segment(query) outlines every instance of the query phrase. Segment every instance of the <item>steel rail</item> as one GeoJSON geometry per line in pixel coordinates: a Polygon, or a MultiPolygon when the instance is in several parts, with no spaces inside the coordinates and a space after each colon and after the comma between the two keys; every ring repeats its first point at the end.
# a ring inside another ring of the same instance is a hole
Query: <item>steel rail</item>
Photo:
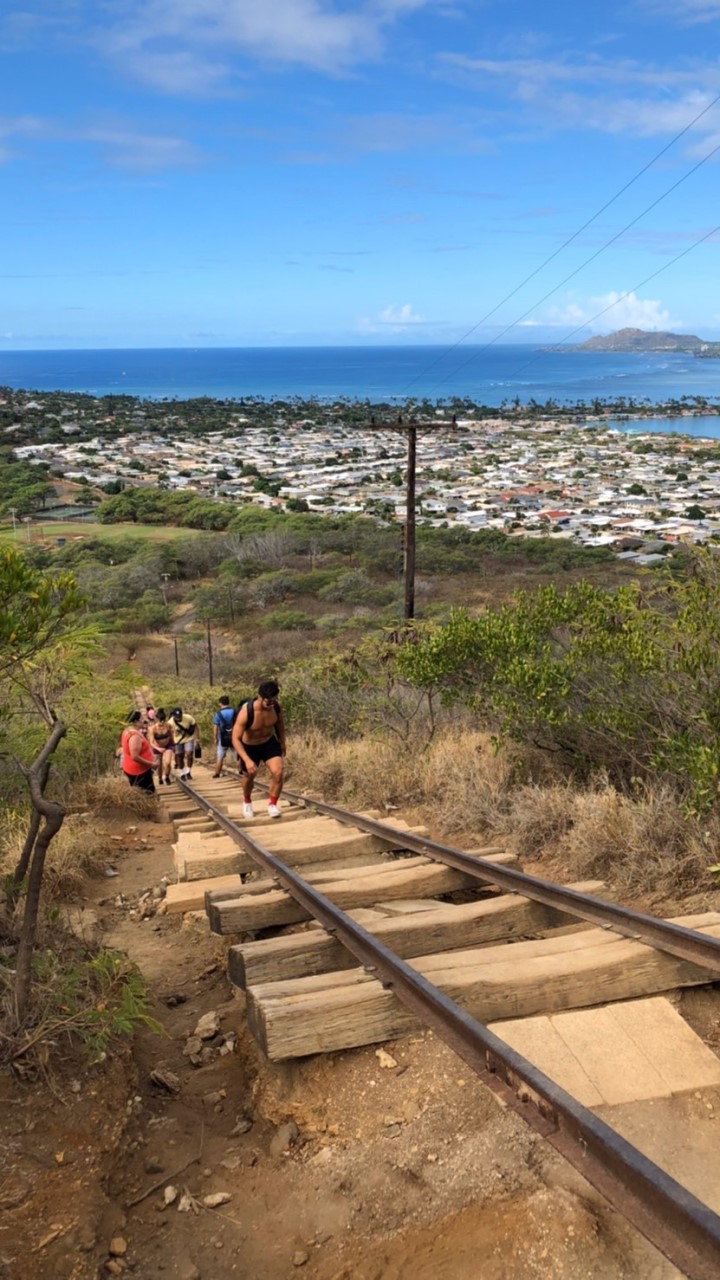
{"type": "Polygon", "coordinates": [[[578,1170],[597,1191],[691,1280],[717,1280],[720,1264],[720,1217],[630,1143],[416,971],[224,814],[213,802],[180,780],[182,790],[200,806],[274,879],[359,960],[367,972],[374,976],[456,1052],[482,1081],[578,1170]]]}
{"type": "MultiPolygon", "coordinates": [[[[402,831],[402,842],[404,848],[456,869],[483,881],[490,882],[510,893],[519,894],[648,945],[656,949],[691,962],[720,975],[720,939],[583,893],[456,849],[451,846],[402,831]]],[[[300,794],[283,790],[286,799],[369,833],[397,843],[398,829],[391,825],[300,794]]]]}

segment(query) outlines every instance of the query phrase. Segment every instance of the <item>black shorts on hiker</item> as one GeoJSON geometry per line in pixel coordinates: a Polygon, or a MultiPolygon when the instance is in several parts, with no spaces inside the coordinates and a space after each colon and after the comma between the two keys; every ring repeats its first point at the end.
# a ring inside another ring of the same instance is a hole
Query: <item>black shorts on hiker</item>
{"type": "Polygon", "coordinates": [[[155,789],[152,769],[149,769],[141,774],[135,775],[124,773],[131,786],[134,786],[151,793],[155,793],[155,789]]]}
{"type": "MultiPolygon", "coordinates": [[[[243,743],[243,748],[252,761],[257,765],[277,757],[282,757],[282,751],[278,737],[274,735],[264,743],[256,744],[249,744],[243,743]]],[[[240,757],[239,761],[240,773],[246,773],[247,771],[244,761],[240,757]]]]}

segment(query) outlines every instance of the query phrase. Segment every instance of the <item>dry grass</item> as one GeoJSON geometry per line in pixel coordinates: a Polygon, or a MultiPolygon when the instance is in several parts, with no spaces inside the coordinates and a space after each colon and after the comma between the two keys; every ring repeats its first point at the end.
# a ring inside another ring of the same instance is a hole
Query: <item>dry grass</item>
{"type": "Polygon", "coordinates": [[[98,814],[114,818],[130,816],[148,820],[155,818],[157,811],[157,802],[153,796],[135,787],[131,787],[125,777],[117,774],[107,774],[74,786],[70,798],[72,809],[80,811],[91,810],[98,814]]]}
{"type": "MultiPolygon", "coordinates": [[[[99,823],[94,813],[68,815],[48,849],[43,880],[43,904],[71,899],[82,893],[88,877],[98,873],[114,856],[109,832],[99,823]]],[[[28,816],[11,810],[4,814],[0,831],[0,877],[10,875],[17,865],[26,835],[28,816]]]]}
{"type": "Polygon", "coordinates": [[[436,838],[451,837],[466,846],[489,841],[502,843],[525,857],[544,864],[542,873],[567,882],[587,878],[603,879],[625,902],[637,898],[656,903],[714,891],[714,883],[708,866],[720,860],[720,815],[698,820],[687,817],[669,788],[648,786],[634,798],[620,794],[602,778],[582,790],[552,775],[552,763],[506,749],[495,752],[486,736],[466,728],[438,734],[429,747],[369,739],[336,743],[316,734],[290,740],[290,785],[357,808],[401,806],[426,823],[436,838]]]}

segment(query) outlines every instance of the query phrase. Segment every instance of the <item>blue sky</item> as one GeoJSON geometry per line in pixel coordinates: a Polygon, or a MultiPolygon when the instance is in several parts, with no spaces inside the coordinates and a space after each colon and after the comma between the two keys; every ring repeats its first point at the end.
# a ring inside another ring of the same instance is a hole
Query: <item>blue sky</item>
{"type": "Polygon", "coordinates": [[[603,3],[458,0],[112,0],[32,0],[12,10],[0,22],[0,348],[453,343],[475,327],[472,341],[487,341],[512,324],[503,341],[561,340],[590,319],[575,340],[628,325],[720,335],[719,234],[646,284],[642,283],[719,223],[720,150],[588,266],[581,265],[720,144],[720,103],[712,108],[616,201],[511,300],[494,308],[720,94],[719,0],[608,0],[603,3]]]}

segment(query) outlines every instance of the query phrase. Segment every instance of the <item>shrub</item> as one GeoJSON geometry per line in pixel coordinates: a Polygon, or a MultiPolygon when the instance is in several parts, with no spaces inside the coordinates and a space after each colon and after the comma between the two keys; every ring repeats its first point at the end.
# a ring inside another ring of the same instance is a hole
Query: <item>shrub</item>
{"type": "Polygon", "coordinates": [[[315,629],[315,622],[310,616],[299,610],[277,610],[264,616],[261,623],[265,630],[288,630],[292,631],[311,630],[315,629]]]}
{"type": "Polygon", "coordinates": [[[720,769],[720,567],[709,553],[698,553],[692,559],[692,572],[681,578],[660,580],[660,585],[647,594],[637,583],[612,592],[581,582],[560,593],[555,586],[518,594],[513,601],[476,618],[458,609],[446,626],[425,628],[397,652],[397,672],[421,688],[437,690],[447,703],[459,702],[471,707],[484,727],[504,737],[559,754],[570,772],[586,778],[601,768],[624,790],[632,789],[634,778],[659,774],[683,795],[688,812],[703,812],[717,801],[720,769]]]}

